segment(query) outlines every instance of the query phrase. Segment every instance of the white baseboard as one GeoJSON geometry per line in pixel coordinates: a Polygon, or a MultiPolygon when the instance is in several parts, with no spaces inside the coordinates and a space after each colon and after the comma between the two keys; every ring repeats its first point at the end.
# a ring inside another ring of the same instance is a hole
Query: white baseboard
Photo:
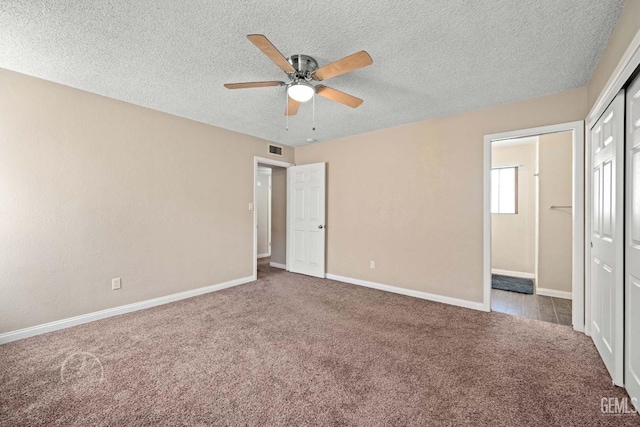
{"type": "Polygon", "coordinates": [[[341,276],[327,273],[325,278],[333,280],[361,286],[372,288],[385,291],[423,299],[452,305],[477,310],[482,311],[486,311],[482,302],[476,302],[438,295],[388,285],[351,278],[341,276]]]}
{"type": "Polygon", "coordinates": [[[268,257],[271,255],[268,253],[264,253],[266,254],[261,254],[257,255],[257,257],[258,259],[268,257]]]}
{"type": "Polygon", "coordinates": [[[215,285],[208,286],[130,304],[103,310],[78,316],[73,317],[0,334],[0,344],[3,344],[37,335],[62,329],[106,318],[165,304],[184,299],[212,292],[247,283],[256,280],[255,276],[245,277],[246,278],[237,279],[215,285]]]}
{"type": "Polygon", "coordinates": [[[553,290],[554,289],[541,288],[537,288],[536,290],[536,294],[544,296],[548,296],[558,298],[572,300],[572,292],[553,290]]]}
{"type": "Polygon", "coordinates": [[[491,268],[491,273],[494,274],[503,275],[507,276],[521,278],[534,279],[535,277],[534,273],[523,272],[506,270],[496,269],[491,268]]]}
{"type": "Polygon", "coordinates": [[[284,264],[277,263],[273,262],[270,262],[270,266],[275,268],[286,269],[286,265],[284,264]]]}

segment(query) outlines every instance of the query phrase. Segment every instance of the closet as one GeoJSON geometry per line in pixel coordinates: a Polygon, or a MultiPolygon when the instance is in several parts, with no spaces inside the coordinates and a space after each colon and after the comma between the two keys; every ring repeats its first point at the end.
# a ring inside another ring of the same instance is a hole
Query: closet
{"type": "Polygon", "coordinates": [[[640,77],[636,76],[617,95],[590,129],[590,146],[587,152],[588,178],[590,185],[588,235],[587,257],[589,300],[586,330],[592,338],[612,378],[614,384],[625,387],[636,405],[640,402],[640,77]]]}

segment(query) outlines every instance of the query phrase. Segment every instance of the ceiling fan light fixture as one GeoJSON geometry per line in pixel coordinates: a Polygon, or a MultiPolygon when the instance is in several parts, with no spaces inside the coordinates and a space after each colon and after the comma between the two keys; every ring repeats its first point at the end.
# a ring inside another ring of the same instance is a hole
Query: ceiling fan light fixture
{"type": "Polygon", "coordinates": [[[314,87],[310,84],[302,81],[298,81],[291,84],[287,89],[287,93],[289,97],[296,101],[301,102],[307,102],[312,98],[315,93],[314,87]]]}

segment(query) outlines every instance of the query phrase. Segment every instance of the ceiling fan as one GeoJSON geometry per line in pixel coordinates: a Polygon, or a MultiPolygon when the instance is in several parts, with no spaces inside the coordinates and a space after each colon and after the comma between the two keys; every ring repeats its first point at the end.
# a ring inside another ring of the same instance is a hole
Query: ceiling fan
{"type": "Polygon", "coordinates": [[[246,37],[288,75],[290,81],[286,83],[282,81],[268,81],[224,84],[227,89],[238,89],[277,86],[286,86],[288,102],[284,115],[293,115],[297,114],[300,103],[309,101],[316,94],[351,107],[356,108],[362,104],[363,100],[345,93],[321,84],[314,85],[312,81],[321,81],[373,64],[372,57],[365,51],[361,51],[319,68],[315,59],[307,55],[300,54],[285,58],[265,36],[260,34],[253,34],[246,37]]]}

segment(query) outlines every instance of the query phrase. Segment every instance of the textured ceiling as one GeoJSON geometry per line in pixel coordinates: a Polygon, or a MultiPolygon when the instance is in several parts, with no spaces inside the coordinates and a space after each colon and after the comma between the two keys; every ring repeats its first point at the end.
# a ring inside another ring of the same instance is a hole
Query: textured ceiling
{"type": "Polygon", "coordinates": [[[327,0],[320,2],[218,0],[214,1],[116,0],[89,2],[74,0],[1,0],[0,5],[0,67],[13,70],[132,103],[290,145],[306,144],[307,137],[322,141],[567,90],[586,85],[624,4],[624,0],[407,0],[402,2],[379,0],[359,1],[327,0]],[[289,120],[289,131],[285,131],[285,92],[282,86],[232,91],[222,87],[225,82],[285,79],[284,73],[245,38],[245,34],[264,33],[285,56],[298,53],[314,56],[321,66],[360,50],[367,50],[375,61],[372,66],[328,80],[324,84],[364,99],[364,104],[356,110],[317,96],[315,106],[316,132],[312,131],[311,103],[302,105],[299,114],[289,120]]]}

